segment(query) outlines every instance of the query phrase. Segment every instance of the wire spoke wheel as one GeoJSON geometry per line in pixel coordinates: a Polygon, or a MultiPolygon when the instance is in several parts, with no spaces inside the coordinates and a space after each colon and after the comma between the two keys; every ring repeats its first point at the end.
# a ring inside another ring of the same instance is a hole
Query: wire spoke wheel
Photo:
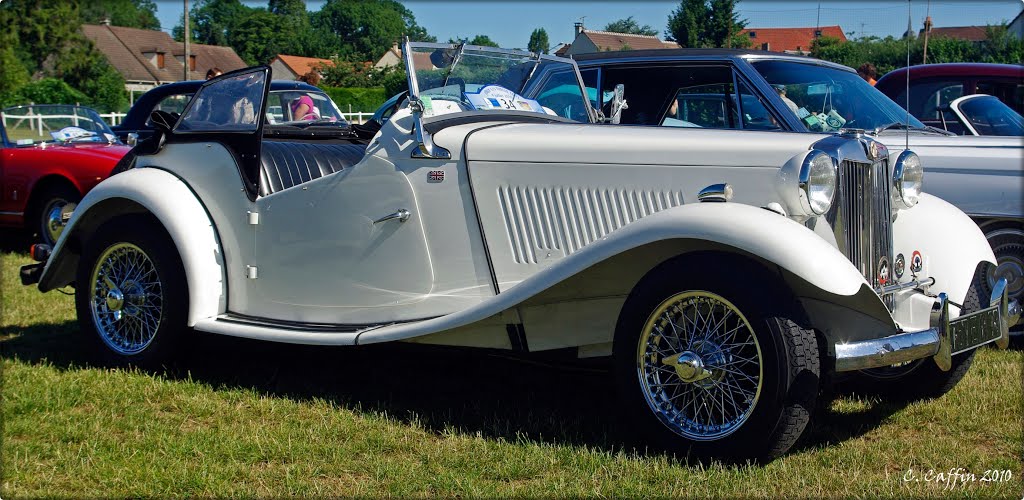
{"type": "Polygon", "coordinates": [[[661,303],[648,318],[639,339],[636,362],[637,373],[644,398],[656,417],[674,433],[693,441],[712,441],[728,436],[742,427],[752,413],[760,397],[764,378],[761,347],[750,323],[737,307],[719,295],[704,291],[688,291],[673,295],[661,303]]]}
{"type": "Polygon", "coordinates": [[[107,346],[118,354],[129,356],[140,353],[148,347],[156,336],[164,317],[164,291],[162,282],[152,259],[138,246],[131,243],[119,242],[107,247],[95,262],[91,273],[89,303],[93,323],[100,337],[107,346]]]}

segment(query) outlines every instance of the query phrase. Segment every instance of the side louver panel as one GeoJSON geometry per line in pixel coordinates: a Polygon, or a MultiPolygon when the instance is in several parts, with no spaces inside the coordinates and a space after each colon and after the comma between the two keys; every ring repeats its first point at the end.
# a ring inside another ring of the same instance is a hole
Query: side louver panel
{"type": "Polygon", "coordinates": [[[513,259],[516,263],[537,264],[539,254],[553,252],[568,255],[621,227],[653,213],[683,204],[681,191],[607,189],[578,187],[540,187],[503,185],[498,187],[497,196],[513,259]]]}

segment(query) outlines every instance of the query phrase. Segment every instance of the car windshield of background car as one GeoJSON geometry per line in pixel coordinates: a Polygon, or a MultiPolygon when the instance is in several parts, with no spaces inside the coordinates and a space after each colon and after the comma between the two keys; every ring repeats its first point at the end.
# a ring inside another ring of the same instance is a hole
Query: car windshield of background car
{"type": "Polygon", "coordinates": [[[93,109],[71,105],[35,105],[31,106],[18,106],[3,110],[4,126],[8,141],[17,147],[28,147],[35,144],[56,142],[65,143],[97,142],[106,143],[110,141],[118,142],[116,137],[101,117],[93,109]]]}
{"type": "Polygon", "coordinates": [[[923,124],[911,115],[908,122],[906,111],[853,72],[824,66],[785,61],[754,61],[753,66],[771,85],[784,87],[786,97],[797,105],[796,115],[809,131],[830,132],[843,128],[853,128],[872,130],[894,123],[908,123],[911,128],[924,128],[923,124]]]}
{"type": "Polygon", "coordinates": [[[980,135],[1009,136],[1024,136],[1024,124],[1020,115],[994,97],[990,96],[983,96],[965,100],[958,105],[961,112],[980,135]]]}

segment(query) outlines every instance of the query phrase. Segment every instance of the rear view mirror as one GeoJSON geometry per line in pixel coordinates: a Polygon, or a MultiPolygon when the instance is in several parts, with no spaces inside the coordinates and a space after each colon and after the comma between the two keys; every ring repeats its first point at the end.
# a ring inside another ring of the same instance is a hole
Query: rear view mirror
{"type": "Polygon", "coordinates": [[[139,137],[138,133],[132,132],[127,135],[126,141],[127,145],[131,146],[135,146],[138,142],[139,137]]]}

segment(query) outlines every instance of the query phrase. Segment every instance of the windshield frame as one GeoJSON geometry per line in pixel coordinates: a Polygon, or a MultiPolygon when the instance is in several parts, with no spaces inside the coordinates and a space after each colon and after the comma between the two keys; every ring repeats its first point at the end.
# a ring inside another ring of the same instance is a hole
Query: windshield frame
{"type": "MultiPolygon", "coordinates": [[[[465,64],[467,55],[471,56],[475,53],[481,53],[499,56],[509,56],[509,59],[534,59],[538,64],[533,69],[520,89],[508,89],[520,95],[525,96],[531,95],[533,88],[543,82],[548,73],[562,69],[559,65],[571,66],[576,79],[576,83],[579,88],[582,103],[585,108],[591,123],[596,122],[598,115],[586,97],[586,88],[576,63],[573,59],[520,50],[462,44],[427,42],[407,42],[408,48],[414,52],[428,50],[447,50],[458,51],[460,56],[455,62],[456,66],[465,64]],[[545,68],[542,63],[547,61],[556,65],[545,68]]],[[[430,96],[433,89],[424,89],[421,85],[420,71],[416,70],[413,58],[402,57],[409,80],[410,97],[430,96]]],[[[502,113],[498,110],[484,110],[489,112],[502,113]]],[[[477,82],[471,82],[475,85],[481,85],[477,82]]]]}
{"type": "Polygon", "coordinates": [[[30,144],[19,144],[15,141],[10,140],[6,125],[0,127],[0,137],[3,147],[16,148],[25,148],[32,147],[42,144],[122,144],[104,118],[95,110],[90,107],[74,104],[32,104],[28,105],[18,105],[6,107],[0,110],[9,121],[12,116],[24,116],[22,115],[11,115],[10,111],[23,110],[33,111],[31,116],[53,116],[71,116],[67,113],[39,113],[39,109],[61,109],[72,110],[73,115],[85,116],[95,124],[102,125],[103,131],[93,137],[97,140],[81,141],[62,141],[52,138],[45,140],[34,141],[30,144]]]}
{"type": "MultiPolygon", "coordinates": [[[[860,81],[863,85],[854,83],[877,100],[891,104],[890,110],[886,110],[884,106],[877,106],[873,103],[862,103],[861,105],[873,106],[884,115],[893,115],[893,121],[902,124],[909,124],[912,130],[929,130],[925,125],[883,93],[859,77],[853,69],[839,64],[803,56],[771,55],[750,54],[740,58],[746,67],[749,74],[753,75],[759,90],[765,97],[784,116],[792,131],[815,133],[836,133],[837,131],[827,132],[812,130],[793,113],[788,112],[788,108],[774,89],[774,84],[768,80],[762,72],[758,70],[757,64],[766,62],[802,65],[814,67],[824,72],[836,72],[852,76],[849,80],[853,82],[860,81]]],[[[850,128],[873,130],[862,123],[856,123],[850,128]]],[[[889,123],[882,123],[875,126],[887,125],[889,123]]]]}

